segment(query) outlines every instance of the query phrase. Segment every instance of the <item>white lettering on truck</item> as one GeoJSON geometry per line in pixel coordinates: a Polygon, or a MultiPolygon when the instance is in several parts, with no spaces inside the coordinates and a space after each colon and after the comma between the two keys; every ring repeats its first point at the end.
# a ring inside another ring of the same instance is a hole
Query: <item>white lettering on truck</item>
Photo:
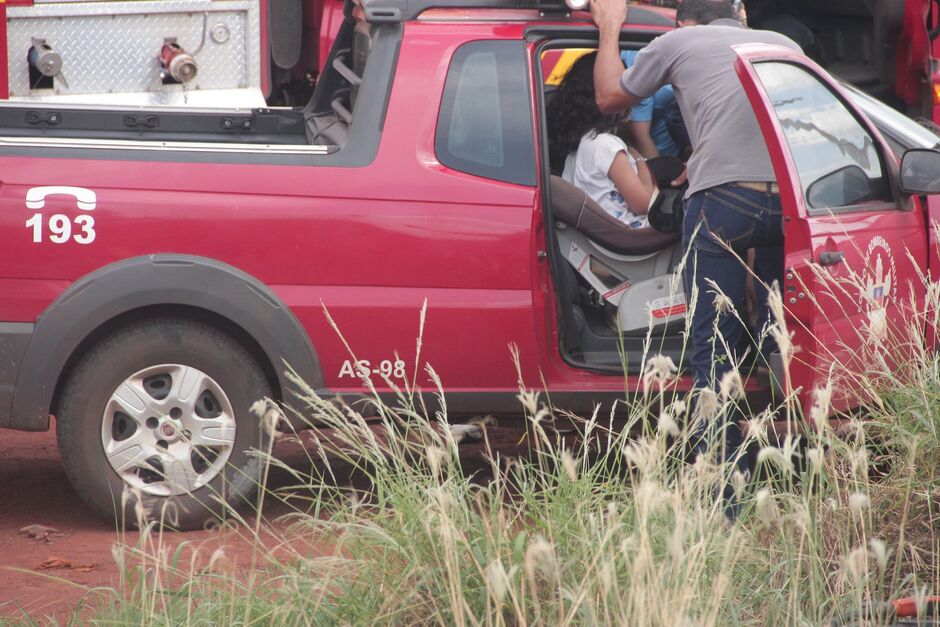
{"type": "Polygon", "coordinates": [[[351,360],[345,360],[340,369],[338,376],[340,378],[365,378],[371,375],[379,375],[385,378],[405,379],[405,363],[402,359],[393,361],[387,359],[379,362],[373,367],[369,360],[360,360],[356,362],[351,360]]]}
{"type": "MultiPolygon", "coordinates": [[[[47,217],[41,212],[36,212],[26,221],[25,226],[32,231],[32,243],[42,243],[47,232],[49,241],[54,244],[62,244],[72,240],[81,245],[91,244],[96,239],[95,222],[93,215],[85,213],[77,215],[74,220],[65,214],[57,213],[47,217]]],[[[96,192],[85,188],[65,186],[45,186],[28,189],[26,196],[26,209],[41,209],[45,207],[46,198],[51,195],[65,195],[74,197],[78,210],[89,212],[95,210],[97,203],[96,192]]]]}

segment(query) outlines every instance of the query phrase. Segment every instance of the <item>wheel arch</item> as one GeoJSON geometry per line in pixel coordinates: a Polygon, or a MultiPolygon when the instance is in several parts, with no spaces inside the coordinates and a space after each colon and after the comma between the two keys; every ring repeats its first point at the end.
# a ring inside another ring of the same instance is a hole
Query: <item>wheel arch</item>
{"type": "Polygon", "coordinates": [[[287,398],[292,386],[286,375],[286,364],[314,389],[323,388],[323,380],[317,355],[308,335],[294,315],[272,290],[256,278],[234,267],[212,259],[187,255],[162,254],[128,259],[102,268],[76,281],[38,317],[17,375],[12,404],[11,427],[26,430],[44,430],[49,428],[49,415],[56,410],[61,388],[71,368],[98,339],[127,324],[154,317],[181,317],[209,323],[230,335],[255,357],[280,400],[287,398]]]}

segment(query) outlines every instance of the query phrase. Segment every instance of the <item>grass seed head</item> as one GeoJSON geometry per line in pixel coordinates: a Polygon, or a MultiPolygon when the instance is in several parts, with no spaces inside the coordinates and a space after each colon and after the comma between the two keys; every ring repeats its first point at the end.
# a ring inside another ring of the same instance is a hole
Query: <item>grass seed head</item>
{"type": "Polygon", "coordinates": [[[562,466],[565,473],[570,481],[573,482],[577,481],[578,475],[576,463],[569,451],[563,450],[560,457],[562,466]]]}
{"type": "Polygon", "coordinates": [[[674,362],[670,357],[662,355],[654,355],[647,359],[645,366],[642,382],[644,393],[647,393],[652,387],[661,390],[674,378],[678,370],[674,362]]]}
{"type": "Polygon", "coordinates": [[[868,448],[863,447],[854,451],[851,456],[852,464],[852,474],[857,477],[862,476],[862,477],[867,476],[867,472],[869,460],[868,448]]]}
{"type": "Polygon", "coordinates": [[[273,438],[278,433],[278,426],[282,420],[286,420],[284,414],[275,402],[268,398],[264,398],[253,403],[249,410],[256,415],[261,421],[263,430],[266,435],[273,438]]]}
{"type": "Polygon", "coordinates": [[[627,462],[641,473],[646,474],[651,472],[656,466],[660,457],[659,452],[655,444],[645,438],[641,438],[634,441],[627,442],[622,448],[622,452],[627,462]]]}
{"type": "Polygon", "coordinates": [[[426,450],[427,458],[433,477],[437,478],[441,476],[442,462],[447,454],[445,450],[436,446],[429,446],[426,450]]]}
{"type": "Polygon", "coordinates": [[[845,581],[854,587],[859,585],[867,573],[868,551],[865,547],[857,547],[844,557],[842,563],[842,576],[845,581]]]}
{"type": "Polygon", "coordinates": [[[758,517],[764,522],[768,524],[775,522],[779,518],[779,514],[775,499],[768,488],[762,488],[755,494],[755,504],[758,517]]]}
{"type": "Polygon", "coordinates": [[[212,553],[207,567],[209,572],[218,572],[217,568],[222,566],[225,562],[226,558],[225,550],[221,547],[217,547],[212,553]]]}
{"type": "Polygon", "coordinates": [[[743,397],[744,393],[744,386],[740,374],[736,369],[732,369],[724,374],[720,383],[720,397],[723,402],[735,401],[743,397]]]}
{"type": "Polygon", "coordinates": [[[735,313],[735,307],[733,302],[721,289],[713,279],[705,279],[706,283],[710,286],[711,290],[714,295],[713,306],[718,315],[731,314],[735,313]]]}
{"type": "Polygon", "coordinates": [[[809,469],[811,474],[819,474],[822,470],[825,457],[825,453],[822,448],[814,447],[806,450],[805,454],[808,464],[809,469]]]}
{"type": "Polygon", "coordinates": [[[746,432],[748,437],[759,442],[767,442],[767,424],[770,418],[767,412],[763,412],[749,419],[748,418],[746,426],[746,432]]]}
{"type": "Polygon", "coordinates": [[[719,467],[715,462],[710,455],[697,454],[693,466],[694,473],[699,483],[704,484],[713,479],[718,475],[719,467]]]}
{"type": "Polygon", "coordinates": [[[538,403],[539,393],[534,391],[524,390],[520,390],[520,392],[517,396],[525,411],[530,417],[536,414],[538,410],[538,403]]]}
{"type": "Polygon", "coordinates": [[[715,418],[718,414],[720,407],[718,396],[715,391],[709,388],[700,389],[694,413],[694,421],[708,422],[715,418]]]}
{"type": "Polygon", "coordinates": [[[673,559],[678,561],[683,559],[686,554],[685,539],[686,535],[685,526],[685,516],[676,516],[674,527],[668,539],[668,550],[673,559]]]}
{"type": "Polygon", "coordinates": [[[529,545],[526,550],[524,557],[524,566],[526,573],[530,580],[534,580],[535,575],[537,572],[553,578],[557,573],[557,567],[553,545],[544,539],[541,535],[537,535],[529,545]]]}
{"type": "Polygon", "coordinates": [[[870,500],[869,496],[861,492],[854,492],[849,495],[848,501],[849,509],[855,514],[860,516],[870,507],[870,500]]]}
{"type": "Polygon", "coordinates": [[[817,388],[813,391],[813,403],[809,413],[810,419],[813,424],[819,433],[825,433],[829,428],[829,417],[830,405],[833,392],[831,379],[827,381],[826,386],[817,388]]]}
{"type": "Polygon", "coordinates": [[[878,538],[872,538],[869,543],[871,554],[875,560],[880,571],[884,572],[887,567],[888,557],[888,551],[885,542],[878,538]]]}
{"type": "Polygon", "coordinates": [[[676,418],[680,418],[686,415],[688,408],[686,401],[684,400],[676,400],[671,403],[667,410],[676,418]]]}
{"type": "Polygon", "coordinates": [[[795,499],[791,501],[790,510],[791,508],[790,520],[795,523],[803,534],[813,533],[813,519],[809,507],[805,501],[795,499]]]}
{"type": "Polygon", "coordinates": [[[648,514],[652,513],[659,509],[662,505],[668,501],[669,495],[661,487],[658,482],[648,479],[643,479],[637,488],[634,497],[636,505],[639,511],[648,514]]]}
{"type": "Polygon", "coordinates": [[[661,434],[673,437],[679,437],[681,431],[670,410],[672,408],[667,408],[660,416],[657,422],[657,428],[660,434],[661,434]]]}
{"type": "Polygon", "coordinates": [[[787,456],[783,450],[774,446],[764,446],[759,451],[757,457],[757,465],[772,465],[785,472],[792,474],[794,470],[792,459],[787,456]]]}
{"type": "Polygon", "coordinates": [[[489,563],[485,569],[487,585],[493,596],[498,603],[502,603],[506,596],[511,584],[509,577],[501,561],[499,559],[489,563]]]}
{"type": "Polygon", "coordinates": [[[731,475],[731,482],[736,499],[740,499],[742,496],[746,487],[747,479],[743,473],[736,468],[731,475]]]}

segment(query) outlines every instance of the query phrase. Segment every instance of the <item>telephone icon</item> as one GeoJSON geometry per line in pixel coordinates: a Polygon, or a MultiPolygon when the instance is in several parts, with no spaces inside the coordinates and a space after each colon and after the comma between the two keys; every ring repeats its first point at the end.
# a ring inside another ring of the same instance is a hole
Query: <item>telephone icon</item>
{"type": "Polygon", "coordinates": [[[26,207],[30,209],[42,209],[45,205],[46,197],[52,195],[66,195],[75,197],[78,209],[89,211],[94,210],[96,206],[96,192],[85,188],[66,186],[42,186],[28,189],[26,196],[26,207]]]}

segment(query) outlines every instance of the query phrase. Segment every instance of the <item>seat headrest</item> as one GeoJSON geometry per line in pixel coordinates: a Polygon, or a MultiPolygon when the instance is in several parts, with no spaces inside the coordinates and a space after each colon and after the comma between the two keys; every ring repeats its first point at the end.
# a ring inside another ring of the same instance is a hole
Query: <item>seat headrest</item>
{"type": "Polygon", "coordinates": [[[583,191],[560,177],[552,175],[550,179],[550,191],[551,207],[554,218],[566,223],[583,233],[591,240],[614,253],[626,255],[644,255],[660,251],[680,241],[680,235],[660,233],[650,227],[638,228],[631,228],[611,216],[583,191]]]}

